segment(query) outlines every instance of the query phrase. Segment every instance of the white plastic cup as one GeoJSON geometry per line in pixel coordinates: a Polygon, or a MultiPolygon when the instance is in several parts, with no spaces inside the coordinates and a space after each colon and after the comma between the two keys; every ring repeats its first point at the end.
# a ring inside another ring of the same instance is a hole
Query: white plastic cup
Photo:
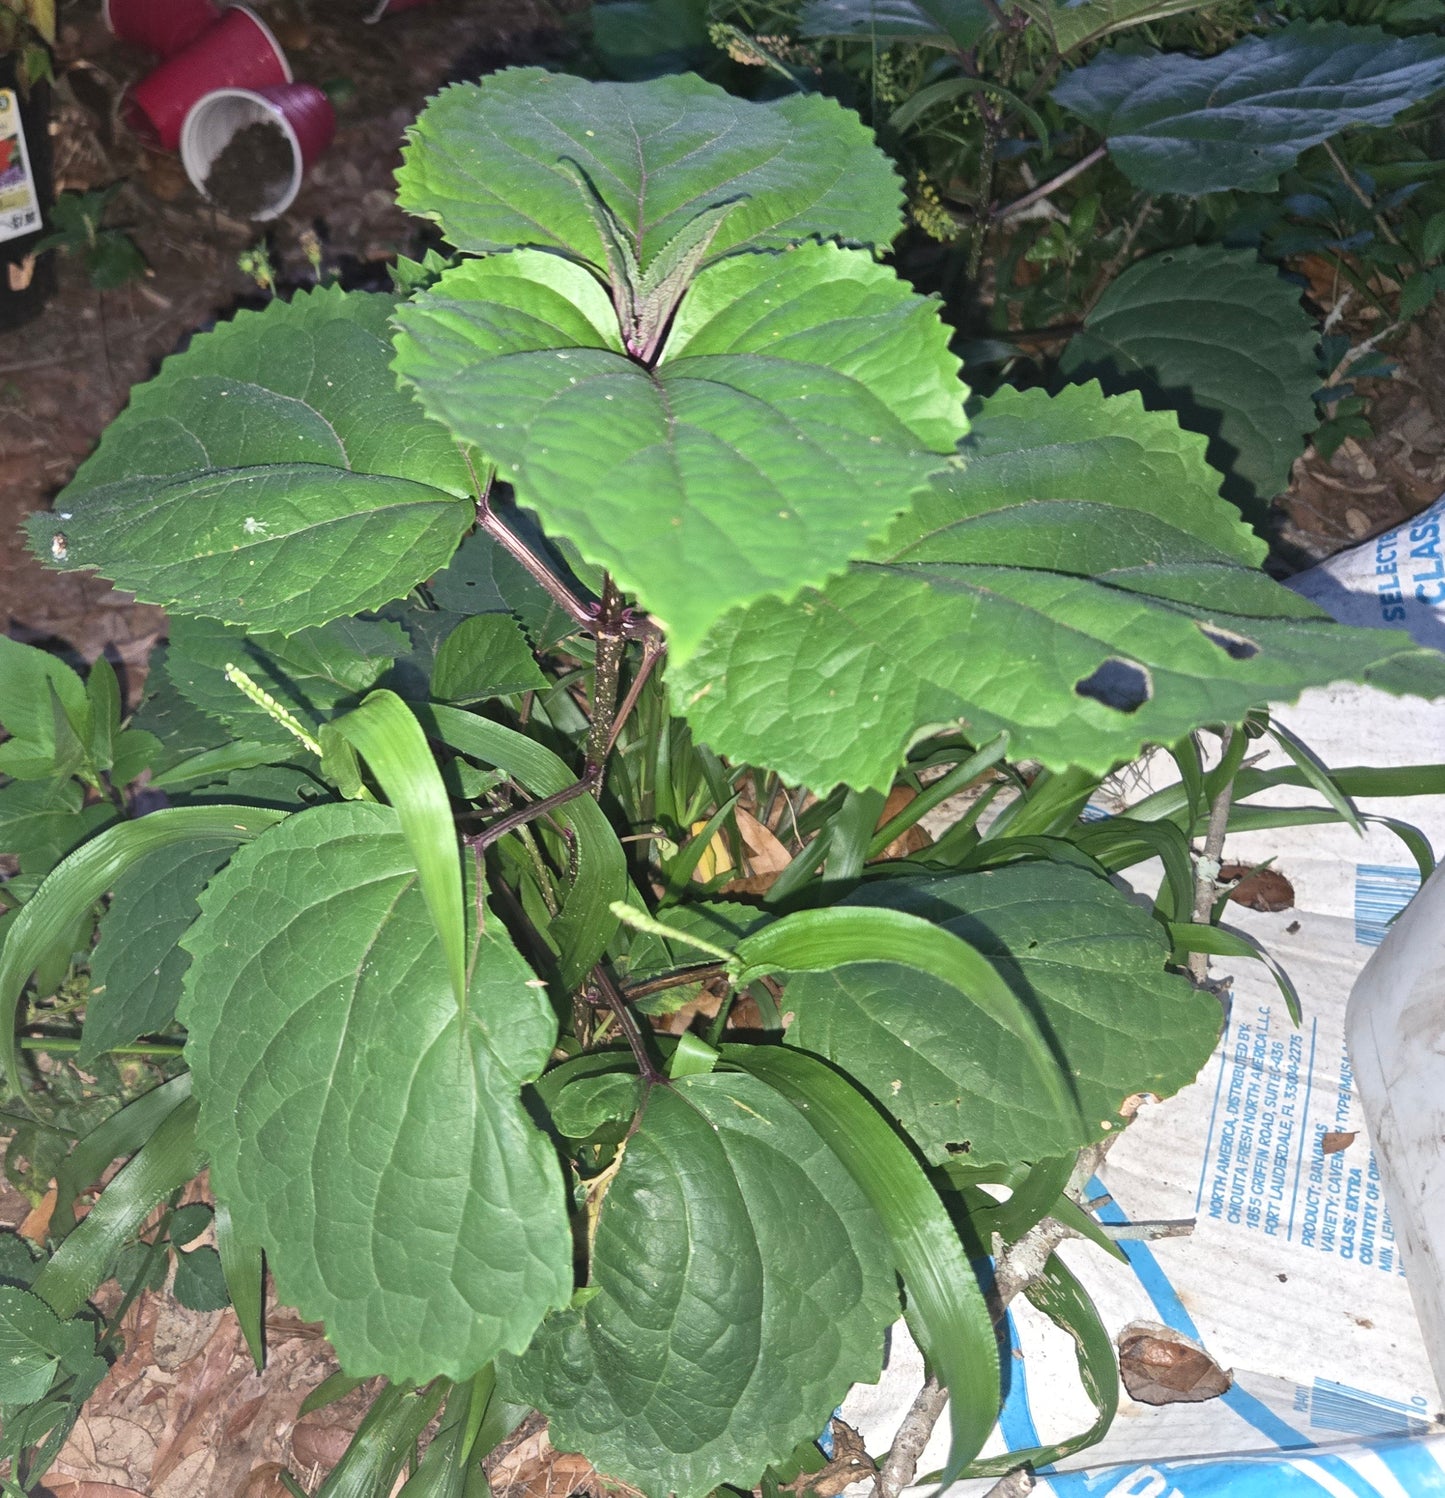
{"type": "Polygon", "coordinates": [[[1346,1037],[1355,1080],[1424,1340],[1438,1383],[1445,1390],[1445,867],[1439,867],[1392,926],[1354,985],[1346,1011],[1346,1037]]]}
{"type": "Polygon", "coordinates": [[[204,95],[188,111],[181,130],[179,152],[190,182],[204,195],[213,164],[236,133],[254,123],[269,122],[280,129],[291,147],[291,174],[264,207],[252,217],[259,221],[274,219],[284,212],[296,197],[306,170],[329,144],[334,133],[335,119],[330,101],[321,90],[309,84],[287,84],[264,89],[222,88],[204,95]]]}

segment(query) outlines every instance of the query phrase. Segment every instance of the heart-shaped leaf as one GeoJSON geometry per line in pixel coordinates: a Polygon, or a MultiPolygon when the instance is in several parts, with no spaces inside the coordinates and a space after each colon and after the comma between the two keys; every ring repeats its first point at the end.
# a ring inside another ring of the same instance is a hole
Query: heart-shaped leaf
{"type": "Polygon", "coordinates": [[[288,633],[380,605],[403,594],[446,563],[473,518],[465,463],[443,429],[426,423],[392,377],[386,324],[396,300],[392,297],[323,289],[247,314],[198,337],[135,395],[51,511],[30,521],[31,545],[49,561],[60,553],[52,538],[64,535],[64,569],[95,568],[143,599],[175,610],[288,633]]]}
{"type": "Polygon", "coordinates": [[[1109,286],[1066,349],[1060,367],[1074,380],[1098,379],[1110,395],[1138,388],[1149,408],[1174,410],[1185,428],[1209,436],[1209,462],[1226,475],[1223,494],[1252,513],[1288,485],[1290,468],[1317,420],[1312,395],[1318,384],[1315,323],[1301,307],[1299,291],[1251,252],[1233,252],[1212,246],[1170,250],[1138,261],[1109,286]]]}
{"type": "Polygon", "coordinates": [[[789,609],[769,600],[729,615],[669,681],[698,736],[720,753],[768,766],[821,792],[836,783],[885,789],[909,742],[935,726],[960,723],[980,742],[1006,729],[1012,755],[1103,774],[1150,742],[1171,744],[1202,723],[1237,721],[1257,703],[1290,699],[1307,686],[1349,678],[1424,696],[1445,694],[1445,660],[1396,631],[1347,629],[1243,562],[1259,550],[1212,492],[1214,477],[1201,461],[1202,439],[1183,438],[1167,416],[1144,413],[1136,396],[1102,400],[1095,387],[1075,387],[1052,399],[1041,392],[999,391],[977,420],[967,468],[951,472],[896,526],[880,561],[860,564],[789,609]],[[1069,463],[1054,466],[1058,443],[1075,447],[1069,463]]]}
{"type": "Polygon", "coordinates": [[[509,1396],[535,1404],[549,1415],[552,1441],[656,1497],[700,1498],[723,1482],[747,1490],[758,1482],[766,1465],[818,1433],[849,1383],[878,1377],[884,1329],[898,1312],[890,1246],[867,1199],[795,1107],[754,1077],[709,1072],[651,1088],[600,1210],[586,1304],[548,1318],[526,1355],[505,1365],[509,1396]]]}
{"type": "Polygon", "coordinates": [[[326,1326],[347,1371],[409,1381],[469,1377],[502,1349],[521,1350],[546,1310],[567,1303],[573,1280],[564,1199],[555,1154],[522,1107],[518,1090],[545,1066],[557,1027],[548,999],[495,920],[469,936],[469,1004],[464,1018],[453,997],[446,961],[395,812],[375,803],[324,806],[289,818],[211,883],[184,945],[192,954],[182,1014],[215,1186],[243,1240],[264,1245],[283,1298],[326,1326]]]}
{"type": "Polygon", "coordinates": [[[527,250],[463,264],[398,313],[397,367],[432,413],[494,462],[524,505],[641,599],[666,627],[674,659],[686,657],[713,621],[736,604],[821,582],[868,548],[965,433],[961,388],[937,309],[862,252],[807,245],[788,254],[735,256],[702,272],[684,297],[655,368],[625,354],[613,306],[592,274],[553,255],[527,250]]]}
{"type": "Polygon", "coordinates": [[[1168,1096],[1193,1079],[1217,1041],[1222,1016],[1217,999],[1164,972],[1169,945],[1154,918],[1104,881],[1079,868],[1049,863],[1026,863],[952,878],[882,882],[868,886],[847,904],[882,904],[933,920],[989,958],[1035,1017],[1077,1095],[1062,1109],[1037,1088],[1031,1055],[1019,1039],[959,989],[915,968],[889,963],[861,963],[789,979],[782,1007],[793,1014],[787,1042],[834,1062],[857,1081],[936,1164],[965,1147],[969,1164],[996,1164],[1068,1154],[1122,1124],[1118,1109],[1134,1093],[1168,1096]],[[1080,1134],[1079,1109],[1088,1132],[1080,1134]]]}
{"type": "Polygon", "coordinates": [[[779,248],[813,237],[866,245],[887,244],[901,228],[902,184],[858,117],[820,94],[796,94],[766,103],[743,101],[691,74],[654,79],[642,84],[598,83],[534,68],[505,69],[479,84],[455,85],[438,94],[411,129],[397,181],[400,206],[438,223],[451,243],[465,251],[487,253],[522,246],[557,248],[602,270],[609,260],[591,193],[614,214],[639,265],[645,270],[707,209],[731,205],[708,250],[713,257],[740,248],[779,248]]]}

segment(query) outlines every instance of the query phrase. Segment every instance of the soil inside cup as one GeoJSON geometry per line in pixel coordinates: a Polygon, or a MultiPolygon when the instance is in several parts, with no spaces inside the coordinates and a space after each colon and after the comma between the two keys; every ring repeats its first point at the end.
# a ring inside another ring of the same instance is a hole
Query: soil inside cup
{"type": "Polygon", "coordinates": [[[205,185],[206,196],[232,216],[251,218],[265,211],[284,193],[290,182],[293,168],[293,153],[291,144],[281,127],[270,120],[260,120],[245,126],[236,132],[213,161],[205,185]]]}

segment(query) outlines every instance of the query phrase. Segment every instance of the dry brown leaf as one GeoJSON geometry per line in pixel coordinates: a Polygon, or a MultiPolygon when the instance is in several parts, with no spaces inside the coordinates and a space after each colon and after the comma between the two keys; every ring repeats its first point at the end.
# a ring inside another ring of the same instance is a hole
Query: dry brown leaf
{"type": "Polygon", "coordinates": [[[1287,877],[1274,868],[1254,869],[1248,864],[1227,863],[1221,866],[1219,878],[1223,882],[1238,881],[1228,895],[1230,901],[1261,912],[1278,912],[1294,908],[1295,900],[1294,888],[1287,877]]]}
{"type": "Polygon", "coordinates": [[[39,1204],[30,1211],[18,1227],[18,1234],[39,1246],[43,1246],[48,1235],[51,1219],[57,1202],[57,1188],[56,1183],[53,1179],[46,1193],[39,1204]]]}
{"type": "Polygon", "coordinates": [[[1233,1372],[1224,1370],[1199,1344],[1173,1329],[1154,1322],[1136,1322],[1125,1327],[1117,1337],[1120,1374],[1130,1399],[1149,1405],[1202,1402],[1223,1395],[1232,1386],[1233,1372]]]}
{"type": "MultiPolygon", "coordinates": [[[[885,861],[901,859],[932,844],[932,838],[922,826],[916,824],[901,835],[891,841],[873,861],[885,861]]],[[[885,824],[903,811],[918,795],[910,786],[896,786],[890,793],[881,811],[875,830],[881,829],[885,824]]]]}
{"type": "MultiPolygon", "coordinates": [[[[282,1480],[282,1474],[288,1470],[279,1462],[268,1462],[255,1467],[243,1480],[241,1486],[235,1490],[234,1498],[290,1498],[289,1491],[282,1480]]],[[[218,1495],[218,1498],[229,1498],[229,1495],[218,1495]]]]}

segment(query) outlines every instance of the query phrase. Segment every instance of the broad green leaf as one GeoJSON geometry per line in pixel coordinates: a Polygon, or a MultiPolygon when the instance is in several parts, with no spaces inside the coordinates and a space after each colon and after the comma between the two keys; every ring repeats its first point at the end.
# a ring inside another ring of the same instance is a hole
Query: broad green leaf
{"type": "Polygon", "coordinates": [[[220,1257],[214,1248],[203,1246],[178,1254],[171,1292],[179,1304],[192,1311],[207,1312],[225,1308],[230,1302],[220,1257]]]}
{"type": "Polygon", "coordinates": [[[766,103],[743,101],[691,74],[634,84],[596,83],[531,67],[497,72],[482,83],[451,86],[431,101],[410,131],[397,181],[400,206],[439,224],[448,240],[463,251],[486,253],[522,246],[557,249],[604,270],[609,258],[587,196],[565,164],[582,173],[624,228],[637,261],[644,271],[702,211],[733,203],[710,247],[714,257],[739,248],[781,248],[807,239],[836,237],[847,243],[884,246],[901,228],[900,180],[857,116],[819,94],[796,94],[766,103]]]}
{"type": "Polygon", "coordinates": [[[546,1310],[566,1303],[572,1291],[571,1251],[561,1179],[551,1147],[520,1105],[519,1089],[545,1066],[557,1030],[554,1011],[494,916],[468,934],[470,1001],[464,1018],[456,1005],[446,961],[396,812],[377,803],[345,803],[300,812],[249,848],[209,885],[185,944],[193,956],[181,1012],[214,1184],[241,1240],[264,1246],[281,1295],[309,1318],[323,1319],[343,1365],[351,1373],[383,1372],[399,1380],[471,1376],[502,1348],[522,1349],[546,1310]]]}
{"type": "Polygon", "coordinates": [[[973,47],[993,24],[988,8],[979,0],[810,0],[799,13],[798,32],[804,37],[857,39],[886,45],[897,42],[940,47],[949,50],[966,50],[973,47]]]}
{"type": "MultiPolygon", "coordinates": [[[[132,720],[133,729],[151,732],[161,746],[152,761],[153,780],[197,756],[230,745],[231,736],[215,719],[197,709],[172,682],[166,668],[170,649],[163,645],[152,652],[142,703],[132,720]]],[[[172,618],[169,628],[174,629],[176,621],[172,618]]]]}
{"type": "Polygon", "coordinates": [[[886,790],[909,743],[936,726],[962,723],[975,743],[1007,730],[1010,756],[1104,775],[1148,743],[1172,743],[1202,723],[1239,721],[1257,703],[1291,699],[1307,686],[1349,678],[1424,696],[1445,694],[1445,661],[1396,632],[1347,629],[1242,562],[1258,552],[1224,505],[1190,474],[1208,475],[1201,463],[1180,463],[1170,417],[1143,413],[1137,396],[1105,400],[1086,386],[1049,396],[1003,390],[983,406],[962,472],[950,472],[897,527],[880,561],[854,565],[842,578],[786,607],[770,601],[728,615],[689,662],[670,670],[669,685],[698,738],[721,754],[771,767],[821,793],[839,782],[886,790]],[[1091,466],[1082,451],[1097,443],[1133,445],[1132,460],[1091,466]],[[1047,450],[1083,431],[1077,460],[1054,467],[1047,450]],[[1107,437],[1094,426],[1100,409],[1114,431],[1107,437]]]}
{"type": "Polygon", "coordinates": [[[524,1357],[503,1364],[504,1388],[548,1413],[551,1440],[654,1497],[700,1498],[723,1482],[747,1490],[758,1482],[765,1466],[823,1428],[830,1411],[853,1381],[872,1381],[880,1372],[883,1330],[898,1309],[888,1242],[865,1196],[796,1108],[755,1078],[710,1072],[652,1087],[600,1211],[586,1305],[549,1317],[524,1357]]]}
{"type": "Polygon", "coordinates": [[[229,849],[211,842],[197,842],[160,849],[141,859],[117,881],[109,908],[100,923],[100,940],[92,959],[92,981],[77,1062],[85,1067],[106,1052],[167,1028],[173,1023],[189,955],[176,944],[197,915],[199,893],[230,856],[229,849]]]}
{"type": "Polygon", "coordinates": [[[790,597],[863,555],[966,431],[957,372],[937,310],[864,252],[812,245],[782,256],[743,256],[704,270],[684,296],[655,369],[626,356],[607,295],[589,272],[553,256],[527,250],[463,264],[398,313],[397,368],[430,412],[496,464],[522,503],[631,592],[665,625],[674,661],[687,657],[710,625],[731,607],[770,595],[790,597]]]}
{"type": "MultiPolygon", "coordinates": [[[[1070,1094],[1075,1085],[1069,1057],[1061,1052],[1051,1026],[1036,1014],[1032,994],[1014,991],[989,958],[996,946],[985,953],[962,934],[902,908],[889,908],[888,893],[873,900],[861,897],[830,907],[795,912],[744,938],[736,950],[739,983],[775,972],[789,975],[830,973],[858,965],[895,969],[899,965],[941,986],[963,1002],[962,1013],[984,1017],[1009,1035],[1024,1066],[1017,1090],[1030,1098],[1031,1106],[1058,1119],[1076,1117],[1078,1100],[1070,1094]]],[[[891,881],[882,887],[886,892],[897,888],[891,881]]]]}
{"type": "Polygon", "coordinates": [[[1170,949],[1157,922],[1104,881],[1067,865],[1028,863],[943,879],[887,881],[866,886],[846,904],[885,904],[929,918],[991,960],[1043,1031],[1072,1080],[1078,1101],[1062,1107],[1039,1089],[1029,1047],[963,990],[897,961],[861,963],[789,979],[781,1007],[792,1015],[786,1040],[839,1066],[892,1115],[932,1162],[944,1163],[963,1146],[970,1165],[1035,1160],[1070,1153],[1122,1125],[1119,1108],[1134,1093],[1168,1096],[1193,1079],[1219,1038],[1219,1001],[1164,971],[1170,949]]]}
{"type": "Polygon", "coordinates": [[[1209,461],[1226,476],[1225,496],[1247,507],[1265,503],[1287,486],[1290,469],[1316,419],[1312,395],[1318,383],[1315,323],[1300,305],[1299,291],[1253,254],[1212,247],[1188,247],[1155,254],[1129,268],[1108,287],[1064,352],[1061,369],[1074,380],[1099,379],[1109,394],[1138,388],[1150,409],[1178,411],[1181,426],[1210,437],[1209,461]]]}
{"type": "Polygon", "coordinates": [[[225,677],[225,668],[233,662],[312,731],[337,709],[353,705],[378,682],[393,660],[409,649],[405,631],[392,622],[344,618],[288,635],[266,632],[256,633],[212,619],[178,617],[172,621],[165,670],[171,681],[191,703],[222,721],[238,739],[296,749],[293,736],[225,677]]]}
{"type": "Polygon", "coordinates": [[[463,620],[446,637],[438,651],[431,681],[433,697],[455,703],[473,703],[528,690],[542,690],[551,685],[537,665],[517,622],[504,614],[479,614],[463,620]]]}
{"type": "Polygon", "coordinates": [[[66,570],[94,568],[144,599],[180,612],[289,633],[396,599],[446,563],[474,516],[465,461],[442,429],[425,421],[390,373],[387,321],[396,303],[393,297],[322,289],[238,317],[197,338],[134,395],[50,513],[31,518],[31,544],[48,559],[54,534],[66,535],[66,570]]]}
{"type": "Polygon", "coordinates": [[[1376,27],[1296,24],[1262,37],[1251,36],[1208,58],[1174,54],[1101,52],[1084,66],[1066,74],[1053,90],[1053,98],[1106,136],[1113,160],[1135,185],[1151,192],[1196,195],[1231,189],[1270,191],[1302,151],[1353,125],[1387,126],[1398,114],[1445,86],[1445,40],[1432,37],[1395,38],[1376,27]]]}
{"type": "Polygon", "coordinates": [[[883,1224],[906,1294],[905,1310],[914,1335],[944,1387],[949,1390],[950,1452],[943,1480],[949,1483],[978,1451],[996,1422],[1000,1397],[998,1353],[991,1314],[955,1226],[916,1157],[855,1086],[826,1064],[784,1046],[725,1046],[724,1060],[764,1080],[802,1111],[863,1190],[883,1224]]]}
{"type": "Polygon", "coordinates": [[[63,856],[116,816],[114,807],[103,802],[84,806],[84,793],[73,780],[17,783],[0,787],[0,852],[18,858],[20,872],[4,882],[5,893],[26,899],[63,856]]]}
{"type": "Polygon", "coordinates": [[[711,15],[711,0],[605,0],[591,7],[592,45],[613,75],[630,79],[676,73],[710,57],[708,26],[711,15]]]}
{"type": "Polygon", "coordinates": [[[390,690],[371,693],[355,711],[329,725],[328,731],[342,739],[366,761],[376,781],[395,810],[401,830],[410,849],[424,899],[445,955],[455,1000],[465,1015],[468,980],[460,846],[452,817],[448,794],[421,725],[406,704],[390,690]]]}
{"type": "Polygon", "coordinates": [[[46,1302],[27,1290],[0,1284],[0,1404],[11,1407],[33,1403],[43,1398],[60,1372],[80,1373],[86,1364],[95,1360],[95,1333],[89,1322],[60,1320],[46,1302]]]}
{"type": "Polygon", "coordinates": [[[53,690],[70,731],[84,740],[89,737],[90,711],[84,684],[71,668],[50,653],[0,635],[0,725],[11,737],[0,745],[0,772],[18,780],[44,780],[74,767],[59,764],[56,726],[51,695],[53,690]]]}
{"type": "Polygon", "coordinates": [[[61,865],[50,873],[29,901],[6,921],[0,943],[0,1070],[13,1087],[19,1076],[13,1018],[25,984],[47,953],[71,931],[128,868],[151,851],[199,838],[226,846],[251,838],[277,822],[283,813],[262,808],[223,805],[163,809],[150,815],[110,827],[75,850],[61,865]]]}

